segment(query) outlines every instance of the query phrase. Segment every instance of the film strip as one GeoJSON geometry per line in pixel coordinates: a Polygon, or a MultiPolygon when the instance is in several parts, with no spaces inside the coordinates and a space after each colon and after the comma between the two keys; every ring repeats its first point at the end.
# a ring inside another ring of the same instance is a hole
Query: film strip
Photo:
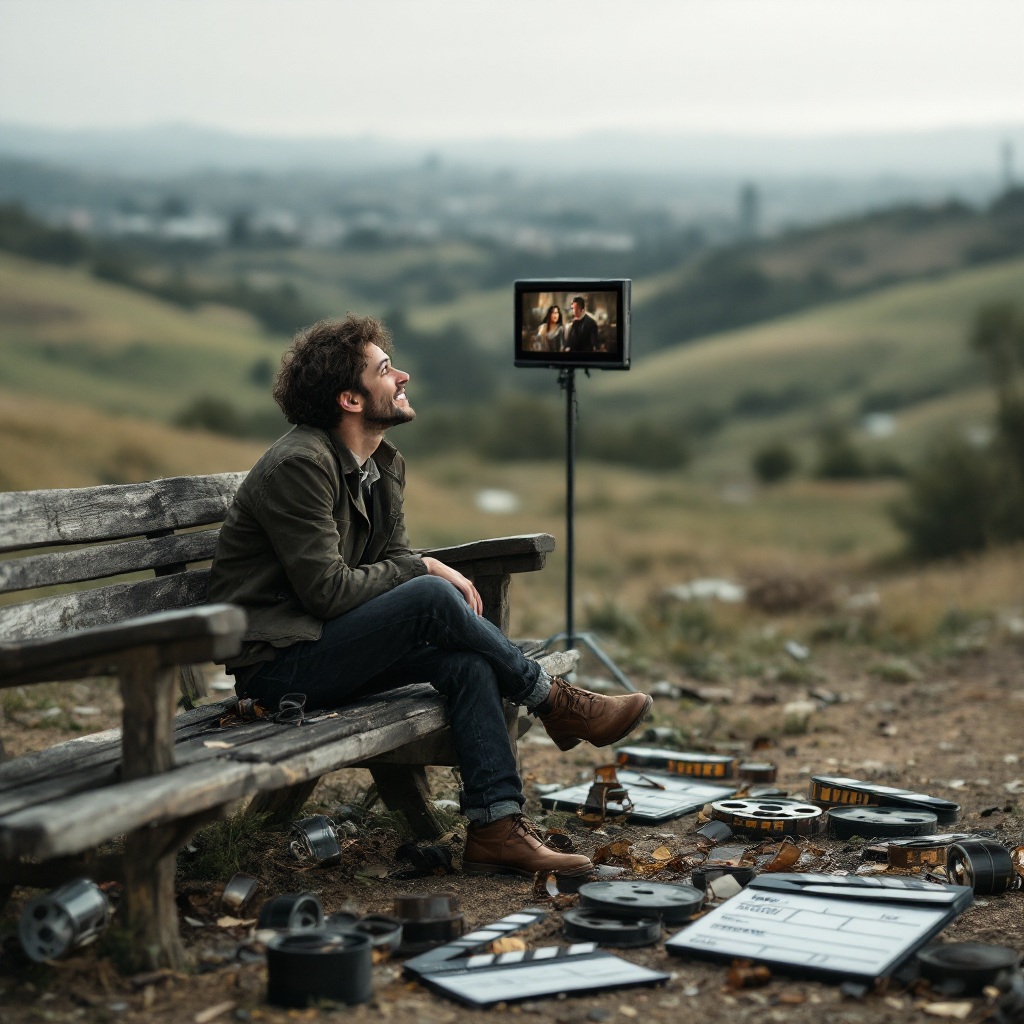
{"type": "Polygon", "coordinates": [[[886,844],[886,859],[889,866],[903,868],[942,866],[946,864],[949,849],[954,844],[967,839],[978,838],[971,834],[959,833],[949,833],[906,838],[893,839],[886,844]]]}
{"type": "Polygon", "coordinates": [[[621,767],[626,765],[652,768],[672,774],[709,779],[731,779],[737,777],[738,765],[738,758],[732,756],[683,752],[664,749],[633,746],[628,746],[617,749],[617,762],[621,767]]]}
{"type": "Polygon", "coordinates": [[[768,798],[770,799],[732,799],[712,803],[712,817],[727,824],[736,833],[760,836],[814,836],[821,830],[824,820],[824,813],[820,807],[804,802],[768,798]]]}
{"type": "Polygon", "coordinates": [[[934,812],[940,824],[955,824],[961,810],[960,806],[950,801],[930,795],[842,777],[824,776],[813,776],[811,782],[810,801],[820,807],[826,809],[845,806],[868,806],[901,807],[934,812]]]}

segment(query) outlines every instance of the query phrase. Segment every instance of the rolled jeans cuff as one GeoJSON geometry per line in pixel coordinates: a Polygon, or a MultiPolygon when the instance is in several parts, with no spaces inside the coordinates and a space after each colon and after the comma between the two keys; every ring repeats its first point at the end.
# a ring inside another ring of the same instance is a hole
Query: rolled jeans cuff
{"type": "Polygon", "coordinates": [[[524,705],[529,713],[534,713],[537,708],[547,700],[552,686],[552,677],[541,667],[537,680],[531,689],[518,703],[524,705]]]}
{"type": "Polygon", "coordinates": [[[471,822],[479,824],[489,824],[508,816],[521,813],[522,809],[521,804],[514,800],[503,800],[482,808],[471,807],[466,809],[465,815],[471,822]]]}

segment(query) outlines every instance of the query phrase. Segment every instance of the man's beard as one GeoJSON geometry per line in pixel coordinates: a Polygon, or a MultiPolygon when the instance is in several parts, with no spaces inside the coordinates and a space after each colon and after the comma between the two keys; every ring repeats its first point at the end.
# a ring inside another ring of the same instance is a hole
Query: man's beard
{"type": "Polygon", "coordinates": [[[411,406],[401,407],[392,399],[382,399],[376,402],[371,396],[367,396],[367,402],[364,417],[364,423],[368,426],[382,430],[411,421],[415,418],[415,411],[411,406]]]}

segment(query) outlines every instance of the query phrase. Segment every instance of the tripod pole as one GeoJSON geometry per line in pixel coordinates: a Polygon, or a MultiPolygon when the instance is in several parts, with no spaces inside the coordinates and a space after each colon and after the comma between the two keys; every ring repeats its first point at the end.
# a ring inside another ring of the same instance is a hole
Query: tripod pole
{"type": "Polygon", "coordinates": [[[575,540],[574,536],[575,508],[576,407],[575,368],[564,369],[560,382],[566,392],[566,435],[567,439],[566,508],[566,630],[567,646],[571,647],[575,638],[574,619],[574,558],[575,540]]]}

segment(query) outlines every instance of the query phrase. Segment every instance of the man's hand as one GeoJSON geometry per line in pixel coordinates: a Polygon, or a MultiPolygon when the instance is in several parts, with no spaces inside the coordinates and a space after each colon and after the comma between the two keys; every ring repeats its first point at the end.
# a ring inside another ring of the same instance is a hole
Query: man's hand
{"type": "Polygon", "coordinates": [[[422,560],[427,569],[429,575],[440,577],[452,583],[462,594],[476,615],[481,615],[483,610],[481,597],[472,582],[456,570],[434,558],[427,556],[423,556],[422,560]]]}

